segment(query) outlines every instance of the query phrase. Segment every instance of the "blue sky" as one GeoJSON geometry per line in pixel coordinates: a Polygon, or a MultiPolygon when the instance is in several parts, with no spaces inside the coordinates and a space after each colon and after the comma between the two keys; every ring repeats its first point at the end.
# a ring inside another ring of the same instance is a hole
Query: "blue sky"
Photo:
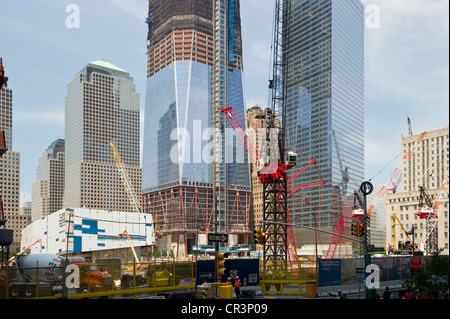
{"type": "MultiPolygon", "coordinates": [[[[100,58],[130,72],[134,79],[143,111],[145,96],[146,59],[146,25],[144,21],[147,14],[147,0],[0,0],[0,52],[9,81],[8,86],[13,89],[13,150],[21,153],[21,202],[31,200],[31,184],[35,181],[38,159],[52,141],[64,137],[64,102],[68,83],[83,66],[100,58]],[[65,8],[71,4],[77,5],[80,10],[80,28],[66,28],[66,19],[69,15],[65,8]]],[[[449,126],[449,0],[364,0],[364,5],[374,5],[379,11],[379,28],[366,27],[366,73],[365,162],[366,178],[384,184],[399,162],[394,160],[400,153],[400,137],[408,134],[407,115],[411,117],[413,134],[434,130],[449,126]]],[[[246,105],[267,105],[267,84],[270,67],[270,49],[273,9],[273,0],[241,0],[244,58],[246,105]]]]}

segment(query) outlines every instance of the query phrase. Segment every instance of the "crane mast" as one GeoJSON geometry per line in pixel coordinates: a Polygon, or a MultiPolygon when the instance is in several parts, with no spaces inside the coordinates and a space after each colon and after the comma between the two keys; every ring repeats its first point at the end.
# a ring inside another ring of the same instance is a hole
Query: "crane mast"
{"type": "Polygon", "coordinates": [[[287,188],[288,184],[294,180],[317,161],[309,158],[309,162],[288,179],[287,171],[297,166],[298,152],[294,151],[286,152],[287,145],[285,140],[286,118],[286,82],[288,71],[288,36],[291,5],[291,0],[275,0],[275,20],[273,54],[273,78],[269,80],[269,88],[271,92],[271,106],[255,118],[263,120],[263,127],[252,126],[258,129],[259,148],[257,149],[245,132],[236,117],[231,107],[220,107],[216,109],[222,112],[233,128],[237,136],[243,144],[256,168],[258,178],[263,187],[263,223],[261,231],[266,234],[266,239],[263,245],[263,261],[262,272],[269,277],[274,278],[286,272],[290,261],[293,270],[298,266],[294,237],[287,202],[288,198],[300,190],[312,187],[322,186],[322,192],[325,181],[294,186],[287,188]]]}
{"type": "MultiPolygon", "coordinates": [[[[289,243],[288,230],[289,226],[266,222],[273,222],[290,223],[287,201],[288,200],[287,185],[288,178],[286,172],[290,167],[286,166],[285,141],[286,119],[286,84],[288,69],[288,48],[290,12],[291,0],[275,0],[273,47],[273,78],[269,80],[269,89],[271,89],[271,109],[265,111],[266,139],[266,150],[269,157],[273,158],[274,156],[278,158],[278,168],[276,176],[270,175],[261,177],[263,188],[263,219],[264,223],[263,230],[267,235],[267,240],[263,247],[263,271],[269,274],[282,271],[287,269],[289,243]],[[278,144],[276,149],[272,143],[278,144]],[[274,151],[279,154],[269,154],[274,151]],[[277,129],[277,123],[277,119],[279,124],[277,129]]],[[[291,241],[293,242],[293,235],[291,241]]]]}
{"type": "Polygon", "coordinates": [[[418,215],[420,219],[425,219],[426,237],[426,241],[428,245],[427,251],[431,253],[436,252],[438,249],[437,228],[439,215],[442,202],[448,201],[449,183],[449,179],[448,174],[444,179],[442,183],[441,187],[438,193],[435,198],[434,205],[431,201],[428,195],[425,190],[421,186],[420,188],[419,207],[417,215],[418,215]]]}

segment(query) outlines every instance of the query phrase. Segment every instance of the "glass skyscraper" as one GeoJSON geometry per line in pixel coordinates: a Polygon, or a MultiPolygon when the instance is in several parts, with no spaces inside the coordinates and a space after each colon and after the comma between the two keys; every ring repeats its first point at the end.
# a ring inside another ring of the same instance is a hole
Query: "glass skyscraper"
{"type": "MultiPolygon", "coordinates": [[[[177,181],[189,181],[212,182],[212,129],[213,52],[213,10],[212,1],[208,0],[185,1],[175,0],[166,1],[149,0],[148,66],[145,117],[143,159],[143,189],[177,181]]],[[[244,115],[244,103],[241,36],[238,0],[230,0],[228,7],[230,19],[228,37],[229,50],[227,72],[228,93],[226,99],[236,112],[244,115]]],[[[230,125],[226,122],[227,132],[227,182],[231,185],[249,185],[249,174],[245,151],[236,138],[230,125]]],[[[246,122],[242,121],[243,128],[246,122]]]]}
{"type": "MultiPolygon", "coordinates": [[[[148,49],[146,97],[143,150],[142,183],[145,212],[154,214],[160,223],[167,250],[174,249],[176,255],[181,256],[189,252],[194,244],[207,244],[206,235],[209,231],[229,232],[229,245],[248,242],[248,210],[250,199],[250,178],[246,152],[226,119],[218,124],[215,109],[230,106],[238,113],[244,115],[244,102],[240,8],[239,0],[149,0],[148,30],[147,45],[148,49]],[[225,138],[220,153],[223,163],[216,167],[214,160],[217,132],[225,138]],[[238,212],[239,203],[243,203],[242,210],[238,212]],[[216,219],[220,226],[214,223],[216,219]]],[[[247,124],[242,120],[243,128],[247,124]]]]}
{"type": "MultiPolygon", "coordinates": [[[[290,186],[299,185],[321,181],[326,181],[322,194],[322,187],[313,187],[305,189],[295,194],[309,203],[292,197],[289,203],[291,217],[296,223],[316,227],[334,229],[343,213],[347,227],[350,222],[351,212],[353,204],[353,192],[357,190],[364,177],[364,6],[360,0],[293,0],[292,4],[289,37],[289,44],[286,110],[286,129],[287,141],[289,145],[312,159],[316,159],[316,163],[297,178],[290,186]]],[[[297,170],[309,163],[310,159],[300,156],[297,170]]]]}

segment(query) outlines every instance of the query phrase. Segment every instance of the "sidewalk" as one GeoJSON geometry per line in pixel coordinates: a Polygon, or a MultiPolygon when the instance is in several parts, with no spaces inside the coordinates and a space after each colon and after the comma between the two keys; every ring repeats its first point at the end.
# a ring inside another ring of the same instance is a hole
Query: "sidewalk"
{"type": "MultiPolygon", "coordinates": [[[[359,284],[345,285],[335,286],[327,286],[318,288],[317,295],[320,297],[328,296],[328,293],[336,294],[338,290],[341,290],[343,294],[358,294],[360,291],[363,295],[365,292],[365,284],[359,284]]],[[[377,289],[377,293],[382,294],[387,286],[391,290],[400,290],[403,288],[403,284],[404,280],[394,280],[392,281],[384,281],[380,282],[380,288],[377,289]]]]}

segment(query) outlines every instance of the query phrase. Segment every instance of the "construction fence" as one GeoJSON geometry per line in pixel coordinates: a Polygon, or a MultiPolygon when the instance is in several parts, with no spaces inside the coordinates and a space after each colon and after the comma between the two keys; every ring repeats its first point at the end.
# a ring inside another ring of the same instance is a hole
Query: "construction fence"
{"type": "Polygon", "coordinates": [[[194,290],[194,262],[164,261],[153,261],[138,263],[122,263],[112,260],[104,261],[94,263],[72,264],[65,267],[38,267],[19,268],[13,267],[0,269],[0,299],[20,299],[25,298],[56,299],[65,298],[69,299],[88,298],[108,298],[127,299],[149,297],[155,297],[166,291],[194,290]]]}
{"type": "MultiPolygon", "coordinates": [[[[365,270],[364,259],[362,258],[346,258],[342,259],[319,259],[319,287],[330,286],[347,285],[358,284],[364,277],[365,270]]],[[[423,259],[427,257],[419,256],[398,256],[394,257],[372,257],[371,264],[377,265],[380,271],[379,276],[381,282],[385,281],[404,280],[410,278],[412,273],[416,272],[424,262],[423,259]]]]}

